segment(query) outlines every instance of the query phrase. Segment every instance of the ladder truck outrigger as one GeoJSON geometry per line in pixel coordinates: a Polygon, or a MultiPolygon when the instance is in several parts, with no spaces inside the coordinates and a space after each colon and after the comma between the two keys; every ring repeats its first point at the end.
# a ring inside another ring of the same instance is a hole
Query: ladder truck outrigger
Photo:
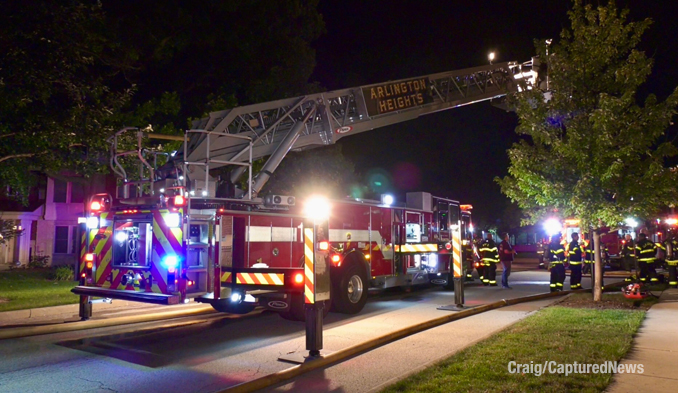
{"type": "MultiPolygon", "coordinates": [[[[304,214],[295,197],[258,194],[288,152],[333,144],[344,137],[413,119],[426,114],[484,101],[499,99],[523,86],[521,80],[533,86],[537,78],[535,59],[526,63],[507,62],[256,104],[215,112],[197,122],[183,135],[183,147],[163,165],[158,165],[157,155],[143,148],[143,138],[157,136],[132,127],[121,130],[111,137],[111,169],[121,180],[115,195],[101,194],[91,196],[86,214],[81,257],[77,273],[81,283],[71,291],[81,297],[80,317],[90,318],[93,298],[119,299],[162,304],[179,304],[192,300],[211,304],[218,312],[247,313],[259,305],[294,320],[304,320],[304,214]],[[218,184],[209,172],[225,166],[232,168],[229,179],[218,184]],[[138,176],[134,181],[122,161],[131,158],[138,160],[138,176]],[[269,157],[255,177],[252,173],[252,161],[269,157]],[[248,173],[246,193],[234,186],[248,173]],[[134,141],[137,148],[123,149],[123,141],[134,141]]],[[[451,257],[461,246],[453,240],[452,231],[461,231],[461,239],[470,240],[471,218],[469,205],[462,207],[458,201],[421,192],[408,194],[405,205],[361,199],[333,201],[325,240],[331,280],[331,309],[343,313],[358,313],[366,303],[368,290],[424,284],[452,286],[451,257]]]]}

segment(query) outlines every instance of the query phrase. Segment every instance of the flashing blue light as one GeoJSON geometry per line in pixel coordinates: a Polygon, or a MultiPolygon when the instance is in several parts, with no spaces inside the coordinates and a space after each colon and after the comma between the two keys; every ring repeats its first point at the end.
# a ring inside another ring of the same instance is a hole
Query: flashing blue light
{"type": "Polygon", "coordinates": [[[177,267],[178,263],[178,259],[176,255],[168,255],[163,258],[162,263],[163,265],[169,269],[174,269],[177,267]]]}

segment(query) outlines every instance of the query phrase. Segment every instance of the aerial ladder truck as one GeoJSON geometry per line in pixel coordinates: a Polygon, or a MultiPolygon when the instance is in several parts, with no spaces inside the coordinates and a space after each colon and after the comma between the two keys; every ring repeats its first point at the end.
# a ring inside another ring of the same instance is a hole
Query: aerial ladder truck
{"type": "MultiPolygon", "coordinates": [[[[335,144],[339,139],[440,111],[500,98],[538,82],[533,61],[525,63],[507,62],[261,103],[211,113],[184,133],[182,149],[160,166],[156,155],[142,148],[146,132],[132,128],[123,129],[111,137],[111,169],[121,180],[115,195],[97,194],[90,198],[79,268],[80,285],[72,290],[81,297],[81,318],[91,315],[91,298],[121,299],[161,304],[178,304],[192,300],[211,304],[218,312],[247,313],[259,305],[278,312],[285,318],[303,320],[304,286],[304,214],[295,196],[260,195],[261,190],[288,152],[335,144]],[[139,170],[135,181],[122,162],[133,157],[138,160],[139,170]],[[228,165],[231,177],[218,183],[210,173],[228,165]],[[259,173],[252,174],[252,161],[268,157],[259,173]],[[124,150],[122,141],[136,140],[136,148],[124,150]],[[236,187],[247,173],[247,186],[244,191],[236,187]]],[[[462,231],[462,239],[470,239],[470,206],[462,206],[458,201],[421,192],[408,194],[405,205],[359,199],[334,201],[325,239],[331,282],[331,309],[344,313],[358,313],[366,303],[368,290],[428,284],[452,286],[451,257],[461,247],[452,237],[453,230],[462,231]]]]}

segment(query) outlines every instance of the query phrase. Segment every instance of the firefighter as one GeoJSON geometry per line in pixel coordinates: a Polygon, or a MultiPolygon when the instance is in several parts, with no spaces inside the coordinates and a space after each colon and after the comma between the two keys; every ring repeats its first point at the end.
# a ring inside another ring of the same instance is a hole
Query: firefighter
{"type": "Polygon", "coordinates": [[[582,248],[579,243],[579,237],[578,233],[574,232],[571,236],[572,240],[568,247],[568,255],[569,267],[571,272],[570,279],[570,289],[581,289],[582,265],[582,248]]]}
{"type": "Polygon", "coordinates": [[[623,267],[627,272],[631,272],[633,268],[633,270],[637,270],[637,263],[635,259],[635,247],[634,242],[630,234],[626,234],[623,243],[622,247],[623,267]]]}
{"type": "Polygon", "coordinates": [[[550,292],[562,291],[565,278],[565,269],[564,265],[565,259],[565,250],[560,241],[560,236],[552,236],[549,248],[549,257],[550,279],[550,292]]]}
{"type": "Polygon", "coordinates": [[[640,273],[639,272],[640,281],[644,283],[648,281],[648,277],[650,282],[657,282],[656,271],[654,271],[654,264],[657,247],[656,244],[647,239],[647,235],[644,233],[640,233],[639,240],[636,244],[635,249],[637,254],[640,273]]]}
{"type": "Polygon", "coordinates": [[[496,244],[492,238],[492,234],[488,232],[487,239],[482,242],[479,247],[480,260],[484,265],[485,269],[482,281],[484,286],[497,286],[496,279],[496,272],[497,264],[499,261],[498,249],[496,244]]]}
{"type": "Polygon", "coordinates": [[[480,254],[479,252],[479,248],[483,240],[480,234],[475,234],[474,237],[473,244],[474,254],[474,258],[477,263],[477,267],[476,268],[478,275],[480,281],[483,282],[484,277],[485,273],[485,268],[484,264],[481,260],[480,254]]]}
{"type": "Polygon", "coordinates": [[[463,241],[462,250],[465,262],[467,267],[465,274],[465,281],[471,282],[474,281],[472,273],[474,266],[474,246],[471,240],[467,239],[463,241]]]}
{"type": "Polygon", "coordinates": [[[669,276],[668,280],[669,282],[669,286],[673,288],[678,288],[678,279],[677,275],[678,265],[678,237],[674,229],[669,235],[668,239],[664,242],[664,246],[666,251],[665,255],[666,255],[665,259],[668,266],[668,270],[669,276]]]}

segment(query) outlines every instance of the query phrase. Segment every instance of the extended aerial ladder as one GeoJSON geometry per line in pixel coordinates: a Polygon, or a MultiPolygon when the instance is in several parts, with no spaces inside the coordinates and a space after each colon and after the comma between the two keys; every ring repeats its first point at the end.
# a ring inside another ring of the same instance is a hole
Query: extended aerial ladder
{"type": "Polygon", "coordinates": [[[184,149],[175,158],[175,162],[183,160],[183,179],[186,190],[201,189],[196,198],[234,197],[248,199],[255,198],[288,152],[333,144],[344,137],[416,118],[422,115],[502,97],[519,89],[520,81],[526,81],[528,86],[536,84],[537,75],[532,61],[524,63],[507,62],[339,90],[238,107],[212,113],[207,117],[194,122],[192,130],[187,131],[184,149]],[[251,166],[252,160],[269,157],[261,170],[253,177],[250,169],[250,193],[246,195],[217,195],[216,187],[210,185],[209,171],[227,165],[239,165],[231,171],[230,182],[234,185],[251,166]]]}

